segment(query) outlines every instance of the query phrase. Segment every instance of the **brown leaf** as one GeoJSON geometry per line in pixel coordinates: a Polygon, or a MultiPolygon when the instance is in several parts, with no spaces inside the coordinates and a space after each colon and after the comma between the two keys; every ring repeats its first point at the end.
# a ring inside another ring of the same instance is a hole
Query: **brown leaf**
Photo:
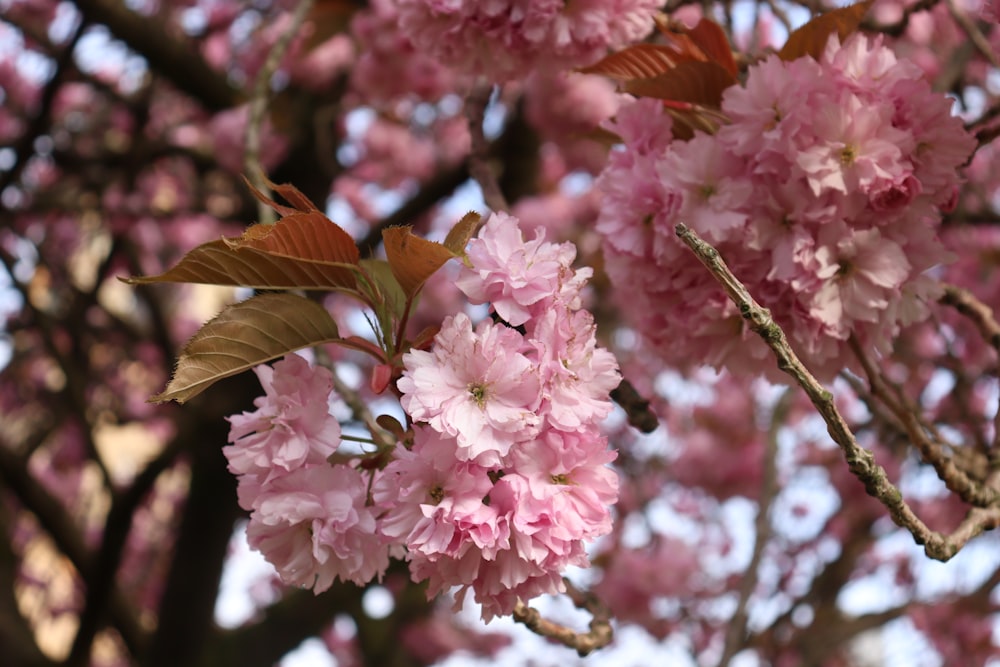
{"type": "Polygon", "coordinates": [[[779,52],[779,57],[786,62],[808,55],[817,60],[822,54],[831,35],[837,33],[841,42],[858,28],[869,8],[873,4],[873,0],[866,0],[856,4],[834,10],[814,18],[793,32],[779,52]]]}
{"type": "Polygon", "coordinates": [[[274,225],[256,225],[249,227],[242,237],[228,240],[228,245],[236,250],[248,247],[271,253],[313,261],[334,262],[345,264],[357,264],[359,257],[359,251],[353,239],[349,234],[318,211],[294,213],[283,218],[274,225]]]}
{"type": "Polygon", "coordinates": [[[455,255],[464,255],[466,246],[471,238],[475,233],[480,223],[481,217],[478,213],[470,211],[457,223],[451,228],[445,240],[443,245],[451,251],[455,255]]]}
{"type": "Polygon", "coordinates": [[[305,260],[258,250],[252,247],[233,248],[230,244],[233,239],[215,241],[204,244],[187,253],[178,264],[163,274],[128,278],[123,281],[132,284],[143,284],[167,282],[212,284],[248,287],[258,289],[292,289],[340,291],[355,292],[356,280],[353,265],[330,262],[305,260]]]}
{"type": "Polygon", "coordinates": [[[150,398],[151,402],[175,401],[182,403],[202,392],[217,381],[302,348],[339,340],[337,325],[324,307],[301,296],[286,293],[260,295],[229,306],[202,327],[185,346],[178,361],[172,378],[163,392],[150,398]]]}
{"type": "Polygon", "coordinates": [[[735,79],[738,73],[738,68],[732,54],[732,50],[725,33],[719,25],[713,21],[702,18],[696,26],[688,31],[687,35],[692,42],[697,45],[704,54],[709,62],[714,62],[723,68],[735,79]]]}
{"type": "Polygon", "coordinates": [[[673,48],[669,46],[652,44],[637,44],[607,56],[593,65],[579,70],[584,73],[598,74],[622,81],[655,77],[668,71],[680,61],[682,56],[673,48]]]}
{"type": "Polygon", "coordinates": [[[317,207],[303,194],[291,184],[277,185],[265,177],[264,180],[268,187],[276,191],[283,189],[291,195],[295,202],[288,198],[288,194],[282,194],[293,206],[286,206],[278,203],[271,197],[258,189],[244,176],[244,182],[255,198],[272,208],[281,216],[290,215],[297,212],[318,211],[317,207]]]}
{"type": "Polygon", "coordinates": [[[307,52],[324,42],[335,35],[347,31],[352,17],[362,5],[351,0],[318,0],[310,10],[308,17],[312,26],[312,30],[306,40],[304,47],[307,52]]]}
{"type": "Polygon", "coordinates": [[[457,255],[440,243],[432,242],[412,234],[410,226],[388,228],[383,231],[383,240],[388,261],[393,274],[408,297],[413,297],[427,279],[447,261],[457,255]]]}
{"type": "Polygon", "coordinates": [[[714,109],[720,108],[723,91],[736,82],[735,78],[721,66],[713,62],[686,62],[678,65],[669,72],[651,78],[631,80],[623,85],[624,91],[638,96],[691,103],[714,109]]]}
{"type": "Polygon", "coordinates": [[[350,235],[319,212],[292,212],[273,225],[253,225],[240,237],[224,239],[203,244],[186,254],[177,265],[161,275],[131,278],[125,281],[132,284],[164,282],[184,282],[241,286],[262,289],[282,289],[355,290],[359,250],[350,235]]]}

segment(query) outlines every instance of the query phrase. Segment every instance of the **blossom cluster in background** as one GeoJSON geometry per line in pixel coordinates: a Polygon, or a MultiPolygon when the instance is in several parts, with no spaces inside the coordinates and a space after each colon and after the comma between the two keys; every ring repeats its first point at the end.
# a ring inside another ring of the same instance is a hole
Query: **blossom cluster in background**
{"type": "Polygon", "coordinates": [[[494,213],[468,249],[469,265],[457,283],[473,303],[490,302],[501,322],[486,320],[475,326],[464,312],[446,318],[429,351],[414,350],[403,356],[404,374],[398,383],[402,406],[413,423],[412,436],[397,445],[390,463],[381,471],[363,471],[347,463],[329,461],[340,445],[340,427],[328,410],[333,385],[330,371],[295,355],[256,370],[265,391],[254,412],[231,416],[230,446],[224,449],[231,471],[238,476],[240,505],[251,512],[248,542],[273,563],[284,582],[325,591],[336,578],[362,584],[385,572],[390,551],[406,554],[415,581],[428,579],[430,596],[455,586],[472,589],[486,619],[512,612],[517,601],[564,590],[561,574],[569,565],[587,566],[583,542],[611,531],[610,505],[617,501],[617,475],[607,466],[615,457],[597,426],[611,411],[610,393],[621,381],[613,354],[597,345],[593,316],[581,307],[580,293],[592,271],[571,266],[577,252],[572,244],[544,243],[544,232],[525,242],[515,217],[494,213]]]}
{"type": "Polygon", "coordinates": [[[607,271],[617,289],[630,295],[621,305],[656,351],[670,363],[698,360],[741,373],[767,372],[774,367],[762,342],[744,328],[739,313],[706,270],[675,237],[675,224],[684,222],[716,247],[755,297],[770,310],[816,373],[829,377],[847,363],[844,344],[851,335],[884,350],[901,327],[926,317],[925,301],[935,296],[935,283],[925,272],[951,259],[936,235],[941,209],[955,204],[958,170],[976,144],[951,111],[951,100],[932,91],[919,68],[896,57],[880,40],[854,34],[842,45],[833,37],[819,61],[806,57],[786,63],[774,55],[750,68],[745,85],[726,89],[721,107],[728,121],[714,136],[698,133],[688,141],[672,140],[670,119],[656,100],[642,98],[621,109],[612,128],[624,141],[624,150],[613,153],[598,185],[606,193],[597,229],[604,235],[607,271]]]}
{"type": "Polygon", "coordinates": [[[469,2],[459,3],[436,0],[400,0],[399,5],[400,25],[419,52],[431,54],[443,63],[499,81],[522,78],[532,71],[549,68],[565,69],[586,64],[605,54],[607,49],[619,47],[642,38],[652,30],[654,14],[662,4],[654,0],[580,0],[570,3],[559,0],[524,1],[512,0],[484,3],[469,2]]]}

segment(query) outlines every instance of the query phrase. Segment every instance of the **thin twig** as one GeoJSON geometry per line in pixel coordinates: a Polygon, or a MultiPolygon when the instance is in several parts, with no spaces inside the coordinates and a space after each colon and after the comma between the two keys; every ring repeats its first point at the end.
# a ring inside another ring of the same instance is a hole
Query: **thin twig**
{"type": "MultiPolygon", "coordinates": [[[[803,389],[826,423],[829,435],[841,449],[850,470],[862,483],[868,493],[883,504],[896,524],[908,530],[918,544],[924,545],[925,554],[934,560],[948,561],[973,537],[997,525],[1000,520],[1000,509],[995,506],[985,509],[975,508],[961,527],[948,537],[933,531],[918,517],[904,500],[898,488],[891,483],[885,470],[875,462],[873,454],[861,447],[836,406],[832,392],[824,388],[798,358],[791,348],[782,329],[775,323],[768,310],[760,306],[745,287],[730,270],[714,247],[704,241],[684,224],[678,224],[675,229],[677,235],[695,254],[699,260],[712,274],[738,308],[752,331],[758,334],[774,353],[779,369],[789,374],[803,389]]],[[[988,483],[989,488],[997,488],[994,483],[988,483]]]]}
{"type": "Polygon", "coordinates": [[[996,100],[981,113],[979,117],[966,123],[964,127],[968,132],[972,132],[985,125],[999,116],[1000,116],[1000,100],[996,100]]]}
{"type": "Polygon", "coordinates": [[[908,28],[910,19],[914,14],[930,10],[940,2],[940,0],[919,0],[917,2],[904,8],[902,17],[894,23],[890,24],[880,24],[873,21],[864,21],[862,24],[862,29],[867,32],[879,32],[894,37],[900,37],[908,28]]]}
{"type": "MultiPolygon", "coordinates": [[[[313,5],[313,0],[300,0],[294,11],[291,25],[279,37],[270,50],[264,63],[257,74],[249,107],[249,113],[244,140],[244,167],[247,177],[255,188],[270,197],[271,192],[268,186],[260,160],[261,141],[260,136],[265,112],[269,103],[271,78],[281,62],[293,37],[295,36],[313,5]]],[[[258,222],[266,224],[274,224],[276,220],[276,213],[264,202],[258,201],[258,222]]]]}
{"type": "Polygon", "coordinates": [[[535,609],[519,601],[513,611],[513,619],[537,634],[554,640],[575,650],[582,657],[608,645],[613,639],[610,611],[594,594],[578,590],[568,580],[564,579],[567,594],[577,608],[584,609],[592,615],[588,633],[579,633],[565,626],[546,619],[535,609]]]}
{"type": "Polygon", "coordinates": [[[949,12],[954,20],[962,29],[966,34],[972,44],[989,63],[995,68],[1000,68],[1000,60],[994,52],[989,42],[980,30],[964,11],[958,7],[954,0],[947,0],[947,5],[949,12]]]}
{"type": "Polygon", "coordinates": [[[903,405],[901,396],[897,395],[898,401],[889,398],[889,389],[880,372],[864,352],[858,340],[853,335],[849,341],[850,348],[863,367],[868,379],[873,395],[885,403],[905,428],[912,444],[916,446],[925,461],[933,466],[938,476],[946,485],[948,489],[955,493],[967,503],[980,507],[986,507],[994,503],[998,498],[998,490],[986,487],[970,477],[956,465],[953,459],[944,449],[945,443],[928,437],[926,429],[917,416],[915,407],[903,405]]]}
{"type": "Polygon", "coordinates": [[[772,526],[770,519],[771,506],[779,490],[777,476],[778,432],[784,424],[791,405],[792,394],[791,390],[786,390],[775,404],[771,417],[771,422],[765,445],[759,505],[755,523],[755,535],[752,556],[741,582],[737,607],[730,621],[726,636],[723,654],[718,663],[719,667],[727,667],[734,656],[744,647],[748,617],[747,609],[750,598],[758,582],[759,568],[766,547],[770,540],[772,526]]]}
{"type": "Polygon", "coordinates": [[[471,150],[469,160],[469,172],[480,186],[485,203],[492,211],[508,211],[510,206],[500,188],[497,177],[490,163],[490,145],[484,134],[484,123],[485,111],[489,104],[493,91],[493,84],[479,83],[469,94],[466,99],[466,110],[471,138],[471,150]]]}
{"type": "Polygon", "coordinates": [[[369,430],[376,445],[381,451],[395,445],[396,439],[391,433],[379,426],[374,416],[368,406],[361,398],[358,393],[344,382],[338,375],[334,366],[330,361],[328,356],[321,350],[317,349],[317,357],[324,360],[324,364],[331,368],[334,389],[340,397],[350,408],[355,419],[363,424],[369,430]]]}
{"type": "MultiPolygon", "coordinates": [[[[953,285],[944,285],[944,293],[940,299],[941,303],[950,305],[974,323],[983,339],[995,350],[1000,362],[1000,324],[997,320],[993,309],[983,303],[970,292],[966,290],[953,285]]],[[[994,436],[992,448],[995,455],[1000,454],[1000,397],[998,397],[998,403],[994,418],[994,436]]],[[[998,365],[998,380],[1000,380],[1000,363],[998,365]]]]}

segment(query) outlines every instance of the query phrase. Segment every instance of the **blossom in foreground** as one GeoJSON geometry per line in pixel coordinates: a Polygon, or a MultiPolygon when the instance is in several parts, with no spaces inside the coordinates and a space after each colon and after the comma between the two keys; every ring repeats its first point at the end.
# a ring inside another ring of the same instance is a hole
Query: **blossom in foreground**
{"type": "Polygon", "coordinates": [[[379,529],[389,543],[405,547],[413,580],[427,580],[429,596],[457,586],[459,606],[467,589],[472,592],[485,620],[512,612],[518,601],[564,590],[561,573],[568,567],[588,564],[583,542],[611,531],[610,505],[618,499],[617,475],[606,465],[616,457],[596,427],[612,408],[608,394],[620,381],[616,359],[597,344],[592,314],[581,309],[580,292],[591,272],[570,267],[576,251],[570,244],[546,243],[542,234],[526,242],[515,217],[495,213],[469,245],[468,264],[458,284],[474,303],[488,302],[507,325],[483,321],[474,330],[468,317],[460,313],[446,320],[429,351],[412,351],[403,357],[405,370],[398,384],[403,407],[415,422],[412,444],[398,446],[393,460],[373,484],[373,501],[385,510],[379,529]]]}
{"type": "Polygon", "coordinates": [[[274,565],[284,583],[325,591],[336,578],[362,584],[383,573],[388,564],[388,551],[376,530],[374,510],[367,506],[367,481],[358,470],[343,464],[331,465],[327,460],[340,445],[340,426],[328,409],[333,377],[328,369],[311,365],[303,358],[292,353],[272,366],[262,365],[255,369],[266,394],[255,400],[257,410],[230,417],[230,446],[223,448],[231,471],[237,476],[239,504],[251,513],[247,531],[248,543],[274,565]]]}
{"type": "Polygon", "coordinates": [[[428,350],[411,350],[402,356],[403,372],[396,385],[412,427],[392,451],[378,453],[385,467],[348,464],[349,456],[337,455],[341,430],[328,411],[333,376],[295,355],[256,370],[265,391],[255,411],[231,417],[230,445],[224,451],[239,482],[239,503],[251,513],[247,533],[249,544],[273,564],[284,582],[322,592],[338,579],[363,584],[386,571],[390,553],[406,558],[414,581],[427,581],[430,597],[457,587],[459,603],[470,589],[486,620],[513,611],[518,601],[564,590],[562,572],[568,567],[588,564],[584,543],[611,531],[610,507],[618,498],[618,479],[608,465],[615,457],[597,426],[611,412],[610,392],[621,381],[615,357],[598,345],[593,315],[581,308],[581,292],[591,270],[573,268],[574,246],[544,242],[543,232],[526,242],[515,217],[494,214],[470,246],[460,286],[473,301],[488,302],[506,322],[481,321],[476,327],[464,312],[445,318],[428,350]]]}
{"type": "Polygon", "coordinates": [[[514,443],[534,436],[539,421],[536,411],[541,399],[537,366],[519,351],[523,344],[519,333],[505,326],[483,321],[474,330],[467,315],[458,314],[445,320],[430,352],[412,351],[404,356],[405,373],[398,383],[403,407],[413,420],[427,422],[440,433],[456,438],[459,456],[464,460],[476,460],[485,465],[497,464],[514,443]]]}
{"type": "Polygon", "coordinates": [[[340,443],[340,425],[329,412],[328,402],[333,386],[332,375],[328,369],[311,365],[302,356],[290,354],[272,366],[260,365],[254,369],[266,394],[254,400],[257,410],[228,417],[231,425],[229,436],[230,446],[223,448],[232,474],[248,477],[258,484],[306,465],[319,463],[335,452],[340,443]]]}
{"type": "Polygon", "coordinates": [[[251,547],[260,551],[275,567],[285,583],[311,588],[317,593],[327,590],[337,578],[362,585],[384,572],[388,565],[388,551],[375,531],[376,523],[372,508],[366,506],[366,481],[360,472],[346,465],[310,465],[275,480],[255,498],[246,536],[251,547]]]}

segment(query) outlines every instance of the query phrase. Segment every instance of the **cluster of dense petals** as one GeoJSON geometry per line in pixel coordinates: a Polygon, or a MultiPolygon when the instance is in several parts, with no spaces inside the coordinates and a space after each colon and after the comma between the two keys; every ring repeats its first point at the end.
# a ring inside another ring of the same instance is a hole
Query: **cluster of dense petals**
{"type": "Polygon", "coordinates": [[[569,565],[586,566],[587,560],[582,541],[608,533],[612,527],[608,506],[617,500],[617,475],[607,466],[615,457],[605,438],[593,429],[572,433],[549,430],[534,440],[519,444],[499,465],[486,466],[456,457],[456,441],[425,425],[416,425],[411,446],[398,445],[394,459],[375,481],[372,491],[375,503],[388,509],[378,525],[389,542],[405,545],[413,580],[427,580],[431,597],[456,586],[472,590],[486,620],[511,612],[518,599],[526,600],[545,593],[554,594],[564,590],[560,573],[569,565]]]}
{"type": "Polygon", "coordinates": [[[607,49],[619,47],[642,38],[653,28],[653,15],[661,4],[655,0],[579,0],[569,3],[559,0],[495,0],[489,3],[470,0],[399,0],[400,24],[418,50],[435,56],[445,63],[473,74],[484,75],[498,81],[521,78],[531,71],[541,68],[568,68],[587,64],[603,55],[607,49]]]}
{"type": "Polygon", "coordinates": [[[359,471],[345,464],[331,465],[327,460],[340,445],[340,425],[328,410],[333,384],[330,370],[312,366],[303,358],[292,353],[272,366],[261,365],[254,369],[266,393],[255,401],[256,411],[230,416],[229,446],[223,448],[231,472],[237,476],[239,504],[251,513],[247,533],[249,544],[273,564],[284,582],[323,592],[337,579],[363,584],[386,570],[389,554],[376,531],[374,509],[367,504],[367,481],[359,471]]]}
{"type": "Polygon", "coordinates": [[[452,70],[436,60],[424,50],[415,48],[405,31],[399,30],[400,8],[394,0],[370,0],[365,8],[355,13],[351,23],[351,32],[361,48],[356,62],[350,73],[351,87],[367,101],[381,103],[410,94],[427,101],[436,101],[460,84],[452,70]]]}
{"type": "Polygon", "coordinates": [[[484,321],[475,327],[464,313],[447,318],[429,350],[404,354],[404,374],[397,384],[404,409],[415,422],[413,442],[398,445],[396,455],[373,484],[373,501],[385,510],[379,528],[389,542],[405,545],[413,579],[428,580],[431,596],[455,586],[472,591],[485,619],[511,612],[518,601],[563,590],[561,572],[570,565],[583,566],[587,563],[583,542],[611,531],[609,506],[617,500],[617,476],[607,465],[616,457],[596,426],[611,412],[609,393],[620,381],[617,362],[609,352],[597,345],[592,314],[580,308],[580,292],[591,272],[570,268],[576,252],[570,244],[545,243],[543,233],[526,242],[514,217],[496,213],[468,246],[469,265],[457,282],[473,302],[489,302],[502,322],[484,321]]]}
{"type": "Polygon", "coordinates": [[[579,292],[593,274],[590,268],[572,269],[571,265],[576,255],[576,248],[570,243],[555,244],[544,242],[545,231],[539,228],[533,240],[525,241],[515,218],[500,211],[491,215],[484,226],[483,234],[469,243],[468,258],[473,268],[464,272],[459,278],[457,284],[473,303],[489,303],[504,321],[512,326],[519,326],[554,308],[575,310],[580,307],[579,292]]]}
{"type": "Polygon", "coordinates": [[[318,593],[328,589],[336,578],[362,585],[384,572],[388,564],[388,554],[376,532],[375,516],[371,508],[366,506],[367,481],[359,471],[346,465],[317,465],[300,468],[267,484],[255,498],[247,535],[250,546],[260,551],[275,566],[284,583],[312,588],[318,593]]]}
{"type": "Polygon", "coordinates": [[[509,327],[484,321],[474,330],[466,314],[458,314],[445,320],[430,352],[412,351],[406,357],[407,371],[398,383],[403,408],[413,420],[428,423],[438,432],[456,439],[457,455],[463,460],[475,460],[487,464],[495,464],[508,452],[514,442],[534,437],[539,419],[535,413],[540,402],[538,367],[527,357],[519,352],[522,342],[520,334],[509,327]]]}
{"type": "Polygon", "coordinates": [[[883,349],[902,327],[926,315],[925,303],[936,294],[926,271],[951,259],[936,235],[941,210],[954,202],[958,171],[976,144],[951,111],[951,100],[932,91],[918,67],[899,59],[877,39],[855,34],[841,44],[833,37],[819,61],[808,57],[785,63],[775,55],[750,68],[745,85],[732,86],[723,93],[722,112],[730,121],[714,135],[697,134],[687,141],[671,140],[671,121],[655,100],[640,100],[621,108],[612,129],[623,139],[624,149],[613,152],[598,185],[606,193],[597,227],[604,237],[606,268],[615,285],[630,295],[622,304],[653,347],[670,363],[703,362],[745,373],[759,373],[773,367],[762,344],[747,333],[739,314],[700,264],[675,237],[675,226],[682,221],[718,248],[736,274],[775,317],[820,375],[834,374],[846,362],[845,343],[851,335],[883,349]]]}

